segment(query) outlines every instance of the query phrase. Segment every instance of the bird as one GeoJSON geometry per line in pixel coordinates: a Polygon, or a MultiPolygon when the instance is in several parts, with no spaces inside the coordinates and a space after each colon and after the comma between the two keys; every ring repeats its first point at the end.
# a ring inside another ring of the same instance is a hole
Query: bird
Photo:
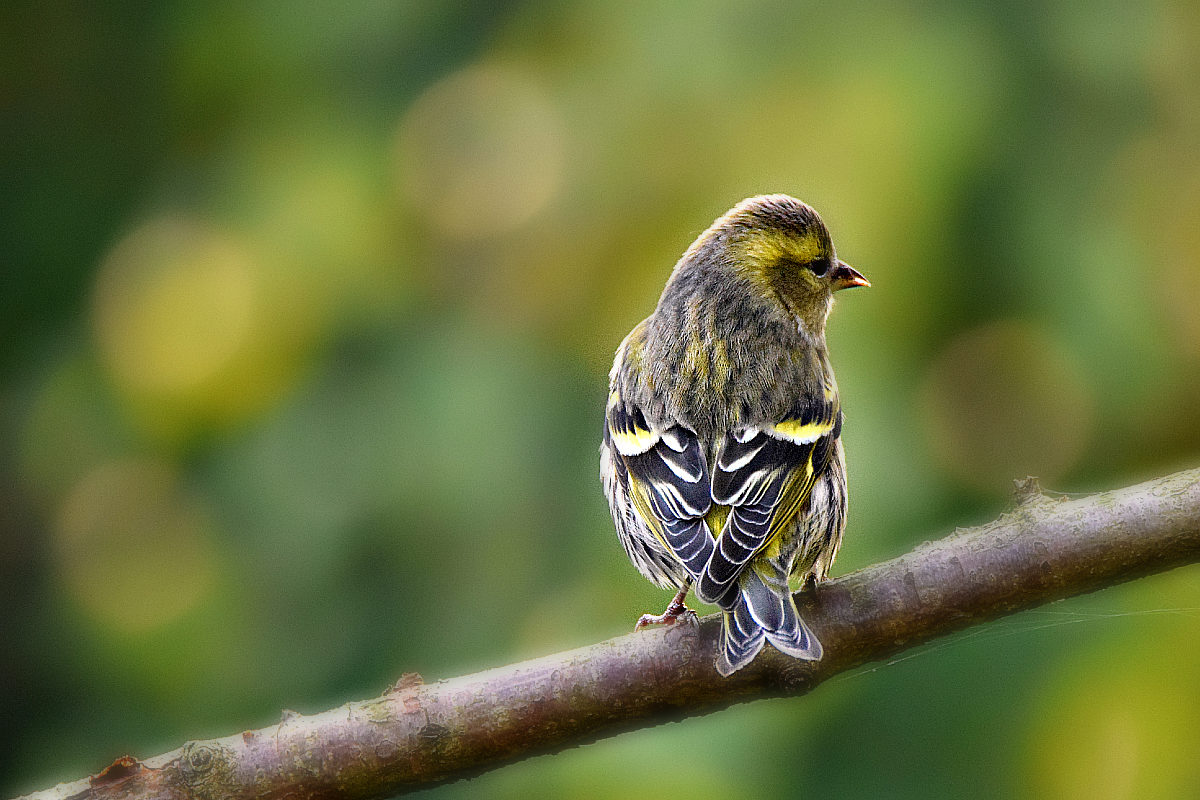
{"type": "Polygon", "coordinates": [[[720,609],[723,623],[714,667],[726,677],[750,663],[767,643],[794,658],[819,662],[823,647],[796,609],[790,586],[810,587],[825,578],[839,550],[845,528],[848,496],[842,434],[844,413],[826,342],[826,324],[837,290],[871,285],[862,274],[837,257],[828,229],[813,207],[782,193],[746,198],[712,223],[686,250],[673,268],[653,313],[632,329],[617,348],[610,376],[600,456],[600,475],[619,539],[632,563],[651,583],[678,591],[662,615],[642,615],[635,627],[698,621],[685,602],[688,592],[720,609]]]}

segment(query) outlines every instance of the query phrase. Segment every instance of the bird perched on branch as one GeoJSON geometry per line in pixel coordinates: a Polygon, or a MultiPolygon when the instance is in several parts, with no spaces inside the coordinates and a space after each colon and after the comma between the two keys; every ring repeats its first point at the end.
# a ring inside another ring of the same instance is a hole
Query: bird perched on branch
{"type": "Polygon", "coordinates": [[[662,616],[643,615],[636,626],[697,619],[683,603],[689,590],[723,611],[723,637],[715,667],[725,676],[748,664],[767,642],[788,655],[807,660],[821,659],[822,646],[797,613],[788,584],[823,580],[840,546],[846,518],[847,490],[841,434],[843,414],[825,339],[825,323],[837,290],[870,284],[859,272],[837,258],[828,230],[814,209],[785,194],[748,198],[723,215],[691,245],[676,264],[653,314],[634,328],[618,348],[611,374],[601,455],[601,475],[620,540],[633,564],[654,584],[679,590],[662,616]]]}

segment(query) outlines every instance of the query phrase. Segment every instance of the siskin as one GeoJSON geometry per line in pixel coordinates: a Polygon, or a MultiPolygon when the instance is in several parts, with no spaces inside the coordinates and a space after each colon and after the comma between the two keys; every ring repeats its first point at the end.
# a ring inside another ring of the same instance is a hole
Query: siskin
{"type": "Polygon", "coordinates": [[[701,601],[716,604],[723,613],[723,633],[715,668],[725,676],[750,663],[766,642],[797,659],[820,660],[823,648],[797,612],[788,585],[793,577],[800,586],[824,579],[840,546],[846,519],[847,489],[841,431],[844,418],[824,336],[835,290],[870,284],[859,272],[837,258],[828,230],[812,207],[784,194],[748,198],[721,217],[691,245],[676,264],[653,314],[634,328],[618,348],[611,374],[601,455],[601,476],[620,540],[633,564],[654,584],[679,590],[662,616],[643,615],[636,626],[697,619],[683,603],[691,587],[701,601]]]}

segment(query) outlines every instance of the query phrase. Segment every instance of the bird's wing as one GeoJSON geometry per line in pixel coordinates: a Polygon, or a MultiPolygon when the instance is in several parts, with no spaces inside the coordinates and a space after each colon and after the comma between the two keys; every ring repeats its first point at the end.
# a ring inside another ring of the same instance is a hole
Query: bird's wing
{"type": "Polygon", "coordinates": [[[776,423],[735,430],[725,437],[713,468],[712,497],[714,502],[731,508],[712,555],[697,583],[696,592],[703,601],[719,603],[736,583],[745,566],[758,554],[778,544],[779,537],[805,508],[815,480],[827,467],[840,431],[842,417],[835,394],[827,391],[824,397],[802,401],[776,423]]]}
{"type": "Polygon", "coordinates": [[[606,437],[627,469],[630,496],[640,516],[654,535],[683,565],[693,580],[698,579],[714,550],[714,540],[703,519],[711,506],[709,471],[703,449],[695,433],[681,426],[674,426],[659,430],[653,429],[639,408],[625,405],[614,395],[606,412],[606,437]]]}

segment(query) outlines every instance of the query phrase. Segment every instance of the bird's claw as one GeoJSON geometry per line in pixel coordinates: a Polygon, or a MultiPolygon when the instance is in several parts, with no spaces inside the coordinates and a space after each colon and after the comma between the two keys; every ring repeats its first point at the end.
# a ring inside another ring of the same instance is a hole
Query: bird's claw
{"type": "Polygon", "coordinates": [[[672,605],[661,615],[644,614],[640,617],[635,626],[635,631],[654,625],[663,625],[670,626],[682,623],[695,627],[699,626],[699,619],[696,612],[682,605],[677,606],[672,605]]]}

